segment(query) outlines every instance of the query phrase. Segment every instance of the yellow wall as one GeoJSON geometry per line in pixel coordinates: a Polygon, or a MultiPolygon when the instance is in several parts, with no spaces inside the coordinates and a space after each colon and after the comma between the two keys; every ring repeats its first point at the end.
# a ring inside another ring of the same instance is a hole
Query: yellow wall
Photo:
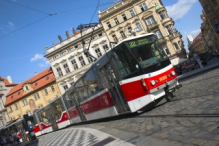
{"type": "Polygon", "coordinates": [[[6,107],[9,118],[11,121],[11,117],[15,117],[13,118],[18,119],[20,114],[23,119],[23,115],[27,113],[25,112],[31,111],[30,105],[29,102],[32,99],[35,103],[35,107],[37,108],[42,105],[45,106],[52,100],[56,98],[61,96],[61,93],[59,89],[57,84],[56,83],[52,83],[31,94],[21,99],[14,103],[7,106],[6,107]],[[34,96],[37,92],[38,93],[40,98],[36,100],[35,101],[34,96]],[[24,106],[23,107],[22,100],[26,99],[28,104],[24,106]],[[18,109],[16,111],[14,104],[16,103],[18,105],[18,109]],[[13,112],[9,112],[9,107],[12,107],[13,112]],[[45,94],[44,89],[47,89],[48,93],[48,95],[45,94]],[[53,91],[52,92],[51,86],[53,86],[55,90],[53,91]]]}

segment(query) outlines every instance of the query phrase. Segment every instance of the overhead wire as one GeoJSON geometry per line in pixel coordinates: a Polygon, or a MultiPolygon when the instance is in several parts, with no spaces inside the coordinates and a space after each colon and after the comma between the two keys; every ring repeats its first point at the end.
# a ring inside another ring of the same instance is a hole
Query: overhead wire
{"type": "MultiPolygon", "coordinates": [[[[34,9],[33,8],[22,5],[23,6],[31,9],[42,13],[46,14],[48,15],[44,17],[31,23],[24,26],[20,28],[9,33],[2,36],[0,36],[0,39],[9,35],[20,30],[29,26],[42,20],[51,16],[52,16],[63,13],[67,13],[73,11],[82,9],[95,6],[97,5],[92,5],[84,7],[82,7],[66,11],[58,12],[56,13],[52,13],[48,14],[50,13],[45,13],[45,12],[34,9]]],[[[108,2],[101,4],[101,6],[102,6],[114,3],[115,2],[108,2]]],[[[99,7],[99,0],[98,0],[98,4],[95,10],[95,12],[91,20],[92,20],[96,12],[98,7],[99,7]]],[[[8,1],[16,4],[21,5],[21,4],[16,3],[9,0],[6,1],[8,1]]]]}
{"type": "Polygon", "coordinates": [[[36,9],[34,8],[29,7],[18,3],[10,0],[5,0],[7,1],[20,6],[33,10],[47,15],[51,15],[50,14],[36,9]]]}

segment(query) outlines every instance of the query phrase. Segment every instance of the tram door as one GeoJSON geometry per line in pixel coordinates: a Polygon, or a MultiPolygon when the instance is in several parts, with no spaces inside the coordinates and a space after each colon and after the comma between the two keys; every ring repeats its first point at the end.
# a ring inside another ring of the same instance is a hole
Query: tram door
{"type": "Polygon", "coordinates": [[[49,123],[51,124],[52,128],[54,131],[59,129],[57,123],[56,124],[55,114],[53,109],[50,105],[48,109],[45,109],[46,115],[47,118],[49,123]]]}
{"type": "Polygon", "coordinates": [[[121,91],[121,90],[118,80],[117,80],[113,70],[112,69],[110,63],[107,64],[101,68],[99,70],[101,74],[104,81],[105,86],[108,88],[110,93],[111,93],[112,97],[112,99],[119,114],[120,113],[126,112],[130,111],[130,109],[121,91]]]}
{"type": "Polygon", "coordinates": [[[73,95],[73,99],[75,103],[77,111],[78,111],[81,121],[87,121],[86,118],[81,109],[80,104],[77,98],[78,97],[77,93],[74,92],[73,95]]]}
{"type": "Polygon", "coordinates": [[[24,127],[22,123],[20,123],[17,125],[17,129],[20,134],[21,134],[22,140],[24,143],[27,139],[24,127]]]}

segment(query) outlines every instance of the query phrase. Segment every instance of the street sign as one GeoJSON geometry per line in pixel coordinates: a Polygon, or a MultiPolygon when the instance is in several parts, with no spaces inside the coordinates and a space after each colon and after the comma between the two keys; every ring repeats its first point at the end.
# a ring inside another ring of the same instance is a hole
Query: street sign
{"type": "Polygon", "coordinates": [[[215,26],[218,32],[219,30],[219,23],[218,23],[216,24],[215,25],[215,26]]]}

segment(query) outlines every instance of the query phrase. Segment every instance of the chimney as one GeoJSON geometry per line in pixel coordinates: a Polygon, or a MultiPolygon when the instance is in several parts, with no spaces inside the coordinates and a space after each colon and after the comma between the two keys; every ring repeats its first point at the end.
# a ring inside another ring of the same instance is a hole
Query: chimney
{"type": "Polygon", "coordinates": [[[7,79],[10,84],[12,84],[13,83],[11,77],[12,76],[7,76],[7,79]]]}
{"type": "Polygon", "coordinates": [[[34,72],[34,75],[37,75],[37,72],[34,72]]]}

